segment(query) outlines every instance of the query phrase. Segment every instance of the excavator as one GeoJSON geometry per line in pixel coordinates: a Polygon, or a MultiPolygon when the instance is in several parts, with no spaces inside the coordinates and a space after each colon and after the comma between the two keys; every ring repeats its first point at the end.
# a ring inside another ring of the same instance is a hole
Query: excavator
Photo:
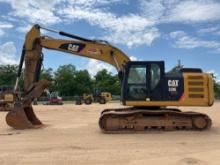
{"type": "Polygon", "coordinates": [[[20,59],[19,67],[14,91],[18,90],[18,84],[21,74],[23,64],[25,63],[24,74],[24,86],[25,90],[22,95],[18,94],[14,102],[14,107],[6,116],[6,121],[8,125],[16,129],[39,128],[45,125],[37,118],[33,110],[32,103],[34,99],[40,97],[44,90],[49,87],[50,82],[46,80],[39,80],[39,76],[43,60],[43,56],[42,49],[44,48],[90,58],[102,61],[112,65],[117,69],[119,78],[121,82],[121,101],[125,108],[107,109],[103,110],[99,119],[99,127],[105,133],[143,132],[156,129],[168,131],[169,130],[208,130],[211,126],[212,122],[209,116],[203,113],[190,111],[188,112],[175,108],[181,106],[204,106],[208,107],[213,105],[214,101],[213,81],[211,75],[197,68],[184,68],[172,73],[165,73],[165,68],[164,61],[131,61],[127,55],[119,49],[105,41],[99,40],[92,40],[68,33],[51,29],[37,25],[34,25],[26,35],[20,59]],[[57,39],[47,36],[41,35],[41,29],[56,33],[60,35],[72,39],[57,39]]]}

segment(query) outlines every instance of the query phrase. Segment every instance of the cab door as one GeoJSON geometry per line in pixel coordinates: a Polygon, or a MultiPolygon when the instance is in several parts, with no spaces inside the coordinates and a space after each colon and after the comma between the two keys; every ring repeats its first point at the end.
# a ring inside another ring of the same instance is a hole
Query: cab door
{"type": "Polygon", "coordinates": [[[127,72],[126,88],[126,100],[135,101],[145,101],[148,97],[149,99],[149,89],[150,85],[147,81],[148,69],[146,64],[144,63],[136,63],[132,62],[127,72]]]}

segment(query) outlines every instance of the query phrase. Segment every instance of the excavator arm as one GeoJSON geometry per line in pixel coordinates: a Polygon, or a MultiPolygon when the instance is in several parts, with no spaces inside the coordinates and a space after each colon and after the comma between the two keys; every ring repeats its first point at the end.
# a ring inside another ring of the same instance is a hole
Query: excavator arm
{"type": "Polygon", "coordinates": [[[117,70],[121,79],[123,75],[124,71],[124,67],[128,61],[130,61],[129,57],[122,52],[122,51],[111,45],[105,41],[100,41],[87,39],[64,32],[60,31],[57,31],[41,27],[38,25],[34,25],[28,33],[27,33],[22,52],[19,65],[15,87],[16,92],[18,88],[18,84],[21,74],[23,64],[25,64],[24,75],[24,93],[22,96],[18,96],[15,102],[13,110],[7,114],[6,118],[6,122],[11,126],[17,129],[21,129],[38,127],[42,125],[41,121],[37,118],[34,112],[31,104],[34,99],[40,97],[44,90],[50,86],[50,82],[46,80],[39,81],[39,77],[43,60],[43,56],[42,49],[44,48],[68,53],[102,61],[110,64],[114,66],[117,70]],[[46,36],[42,36],[40,31],[41,29],[48,30],[59,34],[66,37],[72,38],[72,40],[55,39],[51,37],[46,36]]]}

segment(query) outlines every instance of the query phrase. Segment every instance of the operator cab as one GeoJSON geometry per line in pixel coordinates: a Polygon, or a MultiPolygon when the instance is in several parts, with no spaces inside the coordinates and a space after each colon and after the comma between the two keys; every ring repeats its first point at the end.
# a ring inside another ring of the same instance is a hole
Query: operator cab
{"type": "Polygon", "coordinates": [[[131,61],[126,64],[125,70],[125,74],[123,78],[122,85],[122,101],[124,105],[126,100],[127,101],[154,101],[179,100],[183,93],[183,76],[181,72],[180,72],[173,74],[165,74],[165,72],[164,61],[131,61]]]}

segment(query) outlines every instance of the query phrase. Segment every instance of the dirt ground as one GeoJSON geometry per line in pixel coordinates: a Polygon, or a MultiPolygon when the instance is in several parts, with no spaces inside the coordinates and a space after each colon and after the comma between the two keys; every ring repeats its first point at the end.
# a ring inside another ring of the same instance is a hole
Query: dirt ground
{"type": "Polygon", "coordinates": [[[85,105],[78,106],[72,104],[68,104],[61,106],[53,106],[39,105],[34,107],[38,117],[48,126],[42,129],[28,130],[15,130],[6,125],[5,120],[6,112],[0,112],[0,165],[16,165],[35,164],[33,165],[45,164],[50,165],[55,164],[59,165],[68,164],[81,165],[85,164],[94,165],[102,164],[127,165],[142,165],[146,164],[151,165],[157,165],[161,164],[166,165],[182,165],[186,164],[193,165],[213,165],[220,165],[220,102],[216,102],[211,108],[193,108],[189,107],[183,109],[199,111],[206,113],[212,118],[213,124],[212,129],[204,132],[196,131],[189,131],[167,132],[157,131],[139,134],[103,134],[98,127],[98,120],[101,110],[108,108],[121,107],[119,103],[111,103],[104,105],[94,104],[89,106],[85,105]]]}

